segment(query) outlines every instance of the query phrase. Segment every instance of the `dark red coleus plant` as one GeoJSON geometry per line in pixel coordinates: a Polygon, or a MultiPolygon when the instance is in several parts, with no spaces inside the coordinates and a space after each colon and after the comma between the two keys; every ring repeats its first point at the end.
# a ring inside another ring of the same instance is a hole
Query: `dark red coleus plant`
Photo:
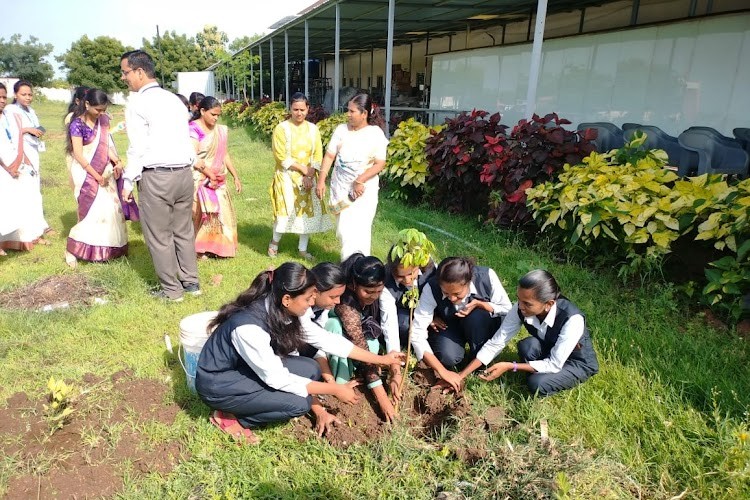
{"type": "Polygon", "coordinates": [[[555,178],[565,163],[576,164],[594,150],[594,144],[590,141],[596,138],[595,131],[576,132],[564,129],[562,125],[571,124],[568,120],[559,118],[555,112],[541,117],[534,114],[531,120],[521,119],[506,138],[505,133],[486,137],[484,147],[487,152],[486,161],[481,165],[480,181],[501,195],[490,205],[489,220],[501,226],[515,226],[525,224],[533,220],[526,206],[526,189],[555,178]]]}
{"type": "Polygon", "coordinates": [[[489,186],[480,180],[480,174],[484,165],[488,162],[489,152],[485,147],[488,137],[497,138],[497,142],[503,142],[507,126],[500,124],[501,115],[497,113],[490,115],[487,111],[474,110],[470,113],[464,112],[451,119],[446,119],[444,129],[427,139],[425,150],[430,170],[428,182],[434,189],[432,203],[454,212],[485,213],[490,190],[489,186]]]}

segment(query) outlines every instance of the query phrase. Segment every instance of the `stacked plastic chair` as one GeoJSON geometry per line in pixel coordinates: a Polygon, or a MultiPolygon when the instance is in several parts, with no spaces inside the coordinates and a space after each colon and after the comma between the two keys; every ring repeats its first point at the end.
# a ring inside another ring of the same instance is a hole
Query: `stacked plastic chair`
{"type": "Polygon", "coordinates": [[[697,174],[714,173],[736,175],[747,178],[750,164],[750,155],[740,145],[738,141],[724,136],[714,129],[707,127],[691,127],[678,136],[678,142],[683,148],[696,154],[698,158],[697,174]]]}
{"type": "Polygon", "coordinates": [[[744,149],[750,154],[750,128],[736,128],[732,130],[735,137],[744,149]]]}
{"type": "Polygon", "coordinates": [[[592,141],[596,147],[596,151],[600,153],[608,152],[613,149],[620,148],[624,145],[623,132],[617,125],[609,122],[590,122],[586,123],[581,123],[577,126],[577,130],[581,131],[587,129],[596,129],[598,133],[597,139],[592,141]]]}

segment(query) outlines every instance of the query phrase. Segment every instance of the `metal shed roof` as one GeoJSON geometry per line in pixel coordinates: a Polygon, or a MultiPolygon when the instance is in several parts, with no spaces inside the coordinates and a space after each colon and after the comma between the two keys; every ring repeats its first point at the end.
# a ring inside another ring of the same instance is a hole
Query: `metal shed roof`
{"type": "MultiPolygon", "coordinates": [[[[308,23],[309,58],[326,58],[334,55],[335,4],[340,4],[340,51],[342,56],[387,47],[387,33],[388,0],[328,0],[313,5],[295,18],[283,24],[272,32],[243,49],[258,54],[258,46],[262,45],[263,67],[270,65],[269,40],[273,38],[274,50],[274,66],[284,65],[284,31],[289,41],[289,61],[304,60],[305,20],[308,23]]],[[[395,0],[394,37],[394,46],[412,43],[425,39],[496,26],[528,19],[536,12],[537,0],[395,0]]],[[[599,6],[618,0],[548,0],[547,15],[563,12],[567,12],[593,6],[599,6]]]]}

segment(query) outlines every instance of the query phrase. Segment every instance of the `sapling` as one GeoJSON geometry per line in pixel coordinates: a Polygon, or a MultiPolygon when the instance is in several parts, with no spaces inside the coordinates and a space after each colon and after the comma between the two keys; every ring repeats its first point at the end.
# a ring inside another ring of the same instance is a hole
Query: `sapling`
{"type": "Polygon", "coordinates": [[[75,386],[66,384],[63,380],[57,380],[52,376],[47,383],[47,387],[49,391],[47,399],[49,403],[44,405],[45,415],[50,427],[50,435],[62,428],[74,410],[70,407],[75,390],[75,386]]]}
{"type": "MultiPolygon", "coordinates": [[[[412,228],[400,230],[398,240],[394,245],[391,251],[390,260],[405,267],[415,267],[424,268],[429,264],[435,252],[435,246],[421,231],[412,228]]],[[[411,340],[414,310],[418,304],[419,296],[419,288],[416,283],[408,291],[404,293],[401,300],[403,305],[409,309],[409,326],[407,344],[406,362],[400,386],[400,390],[403,395],[409,369],[409,362],[411,351],[411,340]]]]}

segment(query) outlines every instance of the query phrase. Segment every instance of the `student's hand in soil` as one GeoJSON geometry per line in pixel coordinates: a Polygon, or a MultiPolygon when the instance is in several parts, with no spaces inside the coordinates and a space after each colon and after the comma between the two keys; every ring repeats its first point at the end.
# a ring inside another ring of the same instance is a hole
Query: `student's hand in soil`
{"type": "Polygon", "coordinates": [[[483,301],[475,299],[469,302],[464,308],[459,311],[455,313],[455,316],[461,318],[468,316],[471,312],[477,308],[487,310],[489,306],[489,304],[483,301]]]}
{"type": "Polygon", "coordinates": [[[452,371],[448,371],[441,375],[441,379],[436,384],[446,390],[444,392],[452,390],[457,393],[461,391],[463,387],[463,379],[460,374],[452,371]]]}
{"type": "Polygon", "coordinates": [[[337,397],[341,401],[348,404],[355,404],[360,401],[360,396],[355,393],[354,388],[359,385],[359,381],[355,380],[351,380],[346,384],[335,384],[337,385],[335,393],[333,395],[337,397]]]}
{"type": "Polygon", "coordinates": [[[316,429],[319,438],[329,434],[333,429],[334,425],[341,425],[341,421],[337,417],[332,414],[327,412],[323,412],[317,416],[316,423],[316,429]]]}
{"type": "Polygon", "coordinates": [[[446,329],[447,328],[447,324],[446,323],[443,319],[436,317],[434,317],[429,327],[429,329],[433,331],[434,332],[438,332],[446,329]]]}
{"type": "Polygon", "coordinates": [[[378,394],[377,397],[378,402],[386,423],[393,423],[396,418],[396,412],[394,407],[383,390],[382,393],[378,394]]]}
{"type": "Polygon", "coordinates": [[[396,367],[399,369],[394,370],[394,367],[392,365],[389,378],[389,387],[391,395],[396,403],[400,402],[402,395],[402,390],[401,385],[402,377],[401,373],[400,366],[396,367]]]}
{"type": "Polygon", "coordinates": [[[494,380],[502,375],[513,367],[513,364],[508,362],[498,362],[485,370],[483,373],[479,374],[479,378],[485,381],[490,381],[494,380]]]}

